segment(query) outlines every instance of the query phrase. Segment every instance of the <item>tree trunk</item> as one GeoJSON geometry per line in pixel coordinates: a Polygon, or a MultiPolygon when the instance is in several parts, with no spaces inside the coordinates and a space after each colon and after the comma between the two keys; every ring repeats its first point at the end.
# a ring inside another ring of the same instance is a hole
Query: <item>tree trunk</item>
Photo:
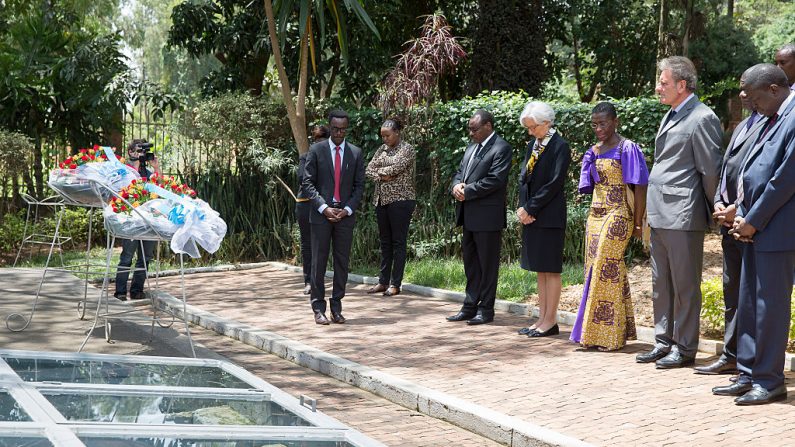
{"type": "Polygon", "coordinates": [[[41,138],[37,136],[34,141],[35,143],[33,168],[35,183],[35,189],[32,194],[38,199],[44,198],[43,164],[42,153],[42,143],[41,138]]]}
{"type": "MultiPolygon", "coordinates": [[[[292,132],[297,147],[300,155],[308,152],[309,146],[304,112],[305,108],[305,104],[299,104],[300,108],[301,114],[298,113],[298,108],[292,98],[292,92],[287,74],[284,65],[278,35],[277,35],[272,0],[263,0],[265,9],[270,40],[273,52],[274,64],[275,64],[281,85],[281,90],[292,132]]],[[[299,91],[297,100],[300,102],[305,100],[305,90],[303,94],[299,91]]],[[[301,58],[303,62],[307,55],[303,50],[307,42],[302,42],[302,53],[301,58]]],[[[299,90],[302,83],[306,89],[306,81],[304,78],[299,84],[299,90]]],[[[305,70],[306,66],[301,69],[305,70]]]]}
{"type": "Polygon", "coordinates": [[[670,55],[668,52],[668,37],[667,35],[669,26],[670,0],[661,0],[660,7],[660,12],[658,32],[658,38],[657,59],[660,60],[670,55]]]}
{"type": "Polygon", "coordinates": [[[694,21],[694,0],[686,0],[685,13],[685,17],[684,30],[682,38],[682,55],[689,58],[689,43],[692,32],[693,25],[694,21]]]}
{"type": "Polygon", "coordinates": [[[732,18],[734,17],[734,0],[727,0],[727,17],[732,18]]]}

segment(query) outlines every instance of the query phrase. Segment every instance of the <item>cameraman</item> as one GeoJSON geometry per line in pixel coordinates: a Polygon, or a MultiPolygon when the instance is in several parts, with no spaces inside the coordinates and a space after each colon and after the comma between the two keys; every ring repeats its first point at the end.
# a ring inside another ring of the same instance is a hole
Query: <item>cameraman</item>
{"type": "MultiPolygon", "coordinates": [[[[115,297],[123,301],[127,299],[127,282],[133,257],[137,251],[137,259],[130,290],[130,300],[146,299],[143,289],[146,278],[146,268],[153,258],[156,241],[143,241],[122,239],[122,250],[115,280],[115,297]]],[[[137,171],[143,180],[147,180],[152,173],[160,174],[157,160],[151,151],[152,145],[145,139],[133,139],[128,148],[128,165],[137,171]],[[151,170],[147,167],[147,163],[151,166],[151,170]]]]}

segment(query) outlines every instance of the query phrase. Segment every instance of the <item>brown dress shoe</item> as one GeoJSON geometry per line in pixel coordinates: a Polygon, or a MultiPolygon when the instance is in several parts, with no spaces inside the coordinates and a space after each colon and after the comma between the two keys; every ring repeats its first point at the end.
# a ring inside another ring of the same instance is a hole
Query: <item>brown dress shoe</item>
{"type": "Polygon", "coordinates": [[[383,294],[383,296],[388,296],[386,297],[392,296],[399,295],[401,291],[400,290],[399,288],[394,286],[390,286],[383,294]]]}
{"type": "Polygon", "coordinates": [[[315,312],[314,317],[316,324],[325,325],[329,325],[329,321],[325,315],[321,312],[315,312]]]}
{"type": "Polygon", "coordinates": [[[341,313],[333,313],[332,311],[331,321],[338,324],[343,324],[347,321],[346,320],[341,313]]]}
{"type": "Polygon", "coordinates": [[[378,284],[367,290],[368,295],[369,294],[382,293],[388,289],[388,286],[384,284],[378,284]]]}

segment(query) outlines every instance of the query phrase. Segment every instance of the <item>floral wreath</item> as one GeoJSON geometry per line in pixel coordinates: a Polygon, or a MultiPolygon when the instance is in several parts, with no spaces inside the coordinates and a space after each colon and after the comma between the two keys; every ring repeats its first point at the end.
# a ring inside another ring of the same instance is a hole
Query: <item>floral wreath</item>
{"type": "Polygon", "coordinates": [[[160,198],[158,194],[151,192],[145,187],[148,182],[180,196],[190,198],[195,198],[197,194],[194,190],[185,184],[181,184],[172,177],[165,175],[159,175],[155,173],[150,176],[148,180],[140,180],[134,179],[130,184],[119,191],[119,197],[114,197],[110,200],[109,205],[114,213],[131,213],[133,208],[137,208],[148,201],[160,198]]]}
{"type": "MultiPolygon", "coordinates": [[[[75,154],[64,159],[58,166],[62,169],[76,169],[80,166],[94,162],[103,162],[108,160],[108,157],[105,151],[98,145],[95,145],[91,148],[82,148],[75,154]]],[[[125,158],[116,155],[116,159],[121,163],[125,163],[125,158]]],[[[110,150],[115,151],[115,147],[110,150]]]]}

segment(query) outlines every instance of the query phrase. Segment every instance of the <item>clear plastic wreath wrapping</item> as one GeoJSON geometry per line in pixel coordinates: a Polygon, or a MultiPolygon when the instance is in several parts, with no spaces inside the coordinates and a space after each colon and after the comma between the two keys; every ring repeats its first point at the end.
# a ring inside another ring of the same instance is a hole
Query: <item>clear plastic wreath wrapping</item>
{"type": "Polygon", "coordinates": [[[148,182],[144,187],[152,193],[156,193],[159,198],[149,200],[125,212],[115,211],[110,205],[104,208],[105,225],[107,230],[117,237],[136,240],[140,239],[169,240],[171,249],[176,253],[184,253],[193,258],[200,258],[199,246],[211,254],[217,251],[227,231],[227,225],[217,212],[201,199],[193,199],[176,195],[148,182]]]}
{"type": "Polygon", "coordinates": [[[49,174],[48,185],[60,195],[72,202],[100,207],[112,197],[111,192],[104,189],[98,190],[99,195],[92,189],[91,182],[95,181],[107,185],[112,191],[117,192],[132,182],[130,181],[140,179],[140,175],[131,167],[120,162],[113,153],[111,148],[102,147],[99,153],[108,159],[104,161],[93,161],[71,168],[64,164],[65,167],[53,169],[49,174]]]}

